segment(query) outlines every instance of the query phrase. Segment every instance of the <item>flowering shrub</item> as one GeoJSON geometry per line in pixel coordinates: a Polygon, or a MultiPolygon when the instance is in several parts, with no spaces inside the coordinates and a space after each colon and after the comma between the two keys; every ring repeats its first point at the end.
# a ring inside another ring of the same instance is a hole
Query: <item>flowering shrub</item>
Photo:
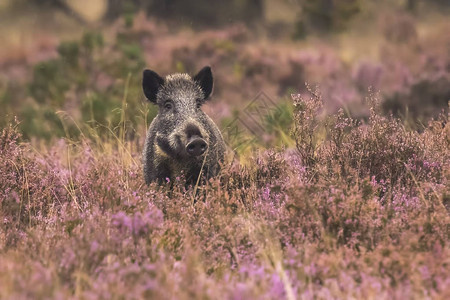
{"type": "Polygon", "coordinates": [[[369,99],[370,115],[367,119],[354,120],[342,110],[330,115],[324,114],[321,94],[315,91],[309,96],[294,96],[294,127],[291,135],[296,142],[296,149],[272,149],[253,154],[246,165],[227,163],[218,178],[212,179],[197,190],[185,186],[181,178],[162,186],[144,184],[138,150],[133,142],[107,140],[102,142],[83,139],[79,142],[61,140],[49,148],[33,149],[29,142],[22,142],[16,126],[4,127],[0,136],[0,200],[1,210],[0,253],[0,298],[165,298],[188,299],[197,298],[272,299],[361,298],[402,299],[407,298],[448,298],[449,237],[448,182],[450,155],[448,116],[442,115],[420,132],[408,130],[397,118],[380,115],[380,107],[374,95],[369,99]]]}

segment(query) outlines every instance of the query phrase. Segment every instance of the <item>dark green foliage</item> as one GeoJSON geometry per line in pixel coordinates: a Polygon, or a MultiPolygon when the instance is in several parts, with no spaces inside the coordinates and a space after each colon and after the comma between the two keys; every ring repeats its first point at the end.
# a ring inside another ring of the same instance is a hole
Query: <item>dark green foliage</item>
{"type": "Polygon", "coordinates": [[[283,102],[278,105],[272,112],[265,116],[265,122],[266,128],[269,133],[275,132],[281,129],[287,130],[292,124],[293,112],[292,105],[289,103],[283,102]]]}
{"type": "Polygon", "coordinates": [[[104,40],[102,34],[95,32],[86,32],[83,36],[81,41],[81,45],[85,51],[91,52],[95,50],[97,48],[102,48],[104,45],[104,40]]]}
{"type": "Polygon", "coordinates": [[[61,62],[58,60],[49,60],[51,61],[42,62],[36,65],[33,72],[33,80],[29,86],[30,95],[40,104],[44,104],[45,103],[59,105],[64,101],[64,94],[69,88],[69,84],[63,75],[61,62]]]}
{"type": "Polygon", "coordinates": [[[112,107],[110,107],[111,103],[108,103],[107,99],[106,99],[100,94],[92,94],[87,97],[83,99],[81,110],[84,121],[91,122],[97,122],[101,124],[107,124],[107,120],[109,119],[108,113],[112,111],[112,107]]]}
{"type": "MultiPolygon", "coordinates": [[[[48,107],[25,106],[21,112],[21,119],[23,119],[20,124],[20,128],[25,138],[37,137],[41,137],[48,140],[55,136],[65,136],[66,134],[62,121],[55,111],[48,107]]],[[[74,133],[73,125],[71,125],[69,131],[74,133]]]]}
{"type": "MultiPolygon", "coordinates": [[[[62,60],[67,64],[72,67],[76,67],[78,65],[79,57],[79,51],[80,53],[79,44],[76,42],[64,42],[59,45],[59,46],[57,50],[62,60]]],[[[83,37],[83,41],[84,43],[84,39],[83,37]]]]}
{"type": "Polygon", "coordinates": [[[123,1],[113,0],[108,0],[108,10],[105,17],[109,20],[114,20],[123,16],[126,27],[132,27],[134,14],[139,10],[144,11],[150,16],[158,18],[172,24],[181,25],[187,25],[197,27],[208,26],[206,27],[227,25],[231,22],[243,22],[251,24],[262,20],[264,13],[264,1],[260,0],[236,0],[230,1],[212,0],[198,0],[194,1],[172,0],[161,1],[153,0],[127,0],[123,1]]]}
{"type": "Polygon", "coordinates": [[[450,7],[450,2],[447,0],[407,0],[405,5],[408,10],[415,12],[417,12],[419,7],[421,3],[425,5],[433,4],[442,7],[440,8],[450,7]]]}
{"type": "Polygon", "coordinates": [[[267,145],[284,145],[289,144],[289,136],[290,130],[292,126],[293,121],[293,108],[291,104],[286,102],[282,102],[276,106],[273,110],[266,115],[263,120],[266,133],[271,135],[270,143],[267,145]]]}
{"type": "MultiPolygon", "coordinates": [[[[32,79],[28,86],[29,95],[35,100],[37,105],[32,104],[23,107],[19,115],[21,122],[20,126],[27,138],[31,136],[41,136],[47,138],[54,136],[64,136],[77,137],[86,125],[106,133],[111,133],[108,127],[118,130],[120,124],[127,122],[136,125],[139,117],[146,113],[140,101],[139,76],[144,64],[140,47],[124,30],[117,35],[117,47],[113,49],[105,49],[103,36],[95,32],[88,32],[84,34],[80,41],[63,42],[58,47],[58,58],[38,63],[34,68],[32,79]],[[81,120],[90,122],[80,125],[75,125],[81,120]],[[122,119],[122,113],[126,114],[127,120],[122,119]],[[79,110],[82,118],[77,118],[79,110]],[[124,93],[128,95],[124,100],[124,93]],[[125,100],[127,105],[123,106],[125,100]],[[104,82],[99,84],[99,80],[104,82]]],[[[6,92],[3,98],[8,100],[6,92]]]]}
{"type": "Polygon", "coordinates": [[[181,25],[186,24],[197,27],[205,26],[209,27],[214,26],[222,26],[234,22],[243,22],[249,24],[262,20],[264,13],[264,1],[260,0],[234,0],[230,1],[212,0],[185,1],[181,0],[153,1],[141,1],[135,0],[131,2],[137,3],[136,7],[145,8],[148,14],[163,19],[167,22],[175,23],[181,25]]]}
{"type": "Polygon", "coordinates": [[[348,24],[361,10],[361,0],[319,0],[317,1],[302,1],[301,3],[302,13],[297,22],[294,38],[301,38],[305,37],[307,33],[316,31],[327,33],[333,31],[339,31],[347,28],[348,24]]]}

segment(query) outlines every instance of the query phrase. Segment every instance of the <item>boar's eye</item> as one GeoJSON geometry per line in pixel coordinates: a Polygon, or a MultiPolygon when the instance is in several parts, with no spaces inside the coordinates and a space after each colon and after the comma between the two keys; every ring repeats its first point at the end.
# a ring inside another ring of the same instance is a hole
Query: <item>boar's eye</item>
{"type": "Polygon", "coordinates": [[[199,109],[200,109],[202,104],[201,101],[196,101],[196,108],[199,109]]]}
{"type": "Polygon", "coordinates": [[[169,101],[168,101],[164,104],[164,108],[167,110],[171,110],[173,108],[173,104],[169,101]]]}

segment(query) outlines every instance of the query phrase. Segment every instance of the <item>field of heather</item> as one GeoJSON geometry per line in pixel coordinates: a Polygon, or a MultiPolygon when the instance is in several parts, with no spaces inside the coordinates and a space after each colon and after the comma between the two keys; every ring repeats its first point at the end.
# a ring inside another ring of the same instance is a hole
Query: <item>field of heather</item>
{"type": "Polygon", "coordinates": [[[450,7],[445,0],[401,0],[298,1],[248,0],[232,1],[226,5],[217,0],[196,0],[187,5],[181,0],[169,0],[162,8],[158,1],[111,1],[34,0],[6,1],[0,2],[0,220],[0,299],[450,299],[450,130],[449,115],[450,87],[450,7]],[[141,86],[143,69],[150,68],[162,75],[178,72],[195,73],[207,64],[212,67],[215,83],[212,99],[202,108],[219,126],[228,148],[220,174],[202,184],[189,187],[181,175],[162,184],[145,185],[142,154],[148,127],[159,110],[145,99],[141,86]]]}

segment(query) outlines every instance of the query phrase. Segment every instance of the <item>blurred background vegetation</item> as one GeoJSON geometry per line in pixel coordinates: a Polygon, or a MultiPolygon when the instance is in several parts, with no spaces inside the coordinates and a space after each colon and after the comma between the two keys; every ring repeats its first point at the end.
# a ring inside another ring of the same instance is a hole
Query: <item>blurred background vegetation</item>
{"type": "MultiPolygon", "coordinates": [[[[319,86],[328,112],[334,112],[341,107],[355,118],[366,118],[368,113],[364,100],[370,93],[378,93],[385,111],[402,117],[409,126],[420,129],[421,125],[448,108],[450,97],[450,28],[449,20],[450,2],[442,0],[317,0],[234,0],[230,1],[210,0],[185,1],[181,0],[150,1],[138,0],[0,0],[0,126],[4,127],[16,118],[25,138],[39,142],[65,136],[75,140],[82,136],[99,140],[118,135],[141,143],[147,126],[156,113],[156,108],[146,103],[141,91],[141,73],[144,68],[151,68],[163,75],[174,72],[195,72],[205,65],[212,65],[216,80],[213,102],[204,108],[226,131],[238,124],[242,129],[239,134],[251,137],[252,144],[269,146],[290,144],[289,133],[292,116],[291,93],[307,93],[305,82],[319,86]],[[251,124],[247,122],[249,106],[259,102],[260,91],[269,98],[263,110],[256,109],[260,119],[251,124]],[[263,127],[263,134],[254,137],[252,127],[263,127]]],[[[242,139],[236,139],[236,143],[243,145],[242,139]]]]}

